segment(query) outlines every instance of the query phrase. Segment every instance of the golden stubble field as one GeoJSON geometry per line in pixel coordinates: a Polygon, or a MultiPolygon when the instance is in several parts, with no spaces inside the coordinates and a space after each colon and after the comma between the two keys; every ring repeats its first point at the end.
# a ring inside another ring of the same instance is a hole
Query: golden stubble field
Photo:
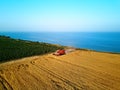
{"type": "Polygon", "coordinates": [[[62,56],[54,56],[51,54],[44,55],[40,56],[29,57],[4,63],[0,64],[0,90],[120,90],[120,54],[113,54],[96,52],[92,51],[77,50],[75,51],[70,53],[62,56]]]}

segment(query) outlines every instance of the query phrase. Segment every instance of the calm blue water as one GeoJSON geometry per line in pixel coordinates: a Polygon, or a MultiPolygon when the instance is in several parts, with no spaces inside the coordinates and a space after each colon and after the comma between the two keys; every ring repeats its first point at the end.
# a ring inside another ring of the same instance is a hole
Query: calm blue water
{"type": "Polygon", "coordinates": [[[56,32],[52,33],[53,32],[49,33],[45,33],[27,32],[0,32],[0,35],[5,35],[9,36],[13,38],[20,39],[35,41],[45,42],[49,43],[58,44],[69,46],[73,46],[74,47],[90,49],[99,51],[112,52],[119,52],[120,54],[120,32],[100,32],[102,33],[98,32],[79,32],[71,33],[73,32],[66,33],[68,32],[64,33],[60,33],[56,32]]]}

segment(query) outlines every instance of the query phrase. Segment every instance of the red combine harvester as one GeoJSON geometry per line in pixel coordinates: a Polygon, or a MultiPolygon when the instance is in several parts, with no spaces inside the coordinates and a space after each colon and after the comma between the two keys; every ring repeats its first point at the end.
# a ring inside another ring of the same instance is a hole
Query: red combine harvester
{"type": "Polygon", "coordinates": [[[65,54],[65,50],[61,49],[62,50],[58,50],[54,53],[52,54],[57,56],[64,55],[65,54]]]}

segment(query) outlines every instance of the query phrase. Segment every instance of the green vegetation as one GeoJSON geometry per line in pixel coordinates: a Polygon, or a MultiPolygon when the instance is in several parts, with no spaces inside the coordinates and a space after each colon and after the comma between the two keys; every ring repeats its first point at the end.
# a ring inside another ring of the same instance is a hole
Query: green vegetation
{"type": "Polygon", "coordinates": [[[4,36],[0,36],[0,62],[10,61],[10,60],[26,57],[36,55],[40,55],[52,52],[56,51],[55,50],[63,48],[62,46],[59,46],[46,43],[42,43],[29,41],[17,39],[13,39],[9,37],[4,36]]]}

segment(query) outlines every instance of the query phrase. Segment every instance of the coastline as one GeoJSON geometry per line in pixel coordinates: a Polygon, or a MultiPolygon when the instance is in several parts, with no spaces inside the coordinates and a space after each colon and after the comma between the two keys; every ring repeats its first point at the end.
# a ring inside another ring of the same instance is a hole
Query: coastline
{"type": "Polygon", "coordinates": [[[45,42],[53,44],[60,44],[64,46],[72,46],[78,48],[85,48],[97,51],[104,52],[104,51],[107,52],[116,52],[120,53],[120,40],[117,38],[120,38],[120,32],[74,32],[76,33],[69,32],[63,33],[65,32],[53,32],[49,33],[45,32],[8,32],[4,33],[0,33],[3,35],[6,35],[16,39],[28,40],[38,42],[45,42]],[[65,38],[61,37],[64,36],[65,38]]]}

